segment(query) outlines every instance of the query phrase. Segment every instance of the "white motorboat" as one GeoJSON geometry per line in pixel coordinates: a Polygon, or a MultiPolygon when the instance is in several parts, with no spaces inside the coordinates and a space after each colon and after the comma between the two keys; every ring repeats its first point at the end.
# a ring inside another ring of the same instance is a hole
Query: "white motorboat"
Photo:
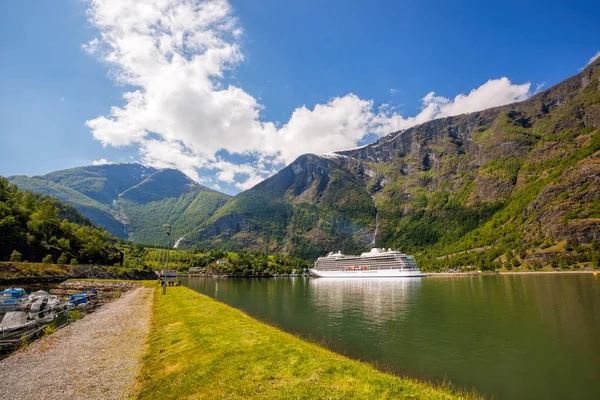
{"type": "Polygon", "coordinates": [[[57,313],[61,312],[67,309],[67,305],[61,301],[56,295],[50,295],[44,291],[45,295],[39,294],[40,290],[37,296],[33,299],[29,309],[30,316],[36,320],[45,322],[53,320],[57,313]]]}
{"type": "Polygon", "coordinates": [[[31,319],[28,313],[23,311],[9,311],[4,317],[0,323],[0,335],[4,335],[27,329],[36,326],[37,322],[33,319],[31,319]]]}

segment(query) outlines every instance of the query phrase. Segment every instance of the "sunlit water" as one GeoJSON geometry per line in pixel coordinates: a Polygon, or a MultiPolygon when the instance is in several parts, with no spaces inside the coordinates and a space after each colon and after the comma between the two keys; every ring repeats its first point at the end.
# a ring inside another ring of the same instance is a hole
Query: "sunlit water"
{"type": "Polygon", "coordinates": [[[355,358],[373,361],[398,374],[439,382],[448,379],[457,387],[472,389],[498,399],[600,399],[600,279],[589,274],[531,275],[396,279],[309,279],[301,278],[233,279],[191,278],[186,283],[189,287],[291,332],[325,342],[332,349],[355,358]]]}

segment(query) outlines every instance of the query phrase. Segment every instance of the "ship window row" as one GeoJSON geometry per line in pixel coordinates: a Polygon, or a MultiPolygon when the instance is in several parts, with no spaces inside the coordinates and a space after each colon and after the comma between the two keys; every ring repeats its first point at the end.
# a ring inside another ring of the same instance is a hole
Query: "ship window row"
{"type": "Polygon", "coordinates": [[[336,259],[330,259],[326,258],[317,260],[320,262],[349,263],[362,262],[378,262],[382,261],[391,262],[409,262],[413,261],[412,259],[402,258],[397,259],[392,257],[386,258],[358,258],[336,259]]]}
{"type": "Polygon", "coordinates": [[[406,265],[410,266],[417,265],[413,262],[401,261],[394,261],[392,260],[388,261],[382,260],[380,261],[373,261],[351,262],[334,262],[318,261],[315,265],[326,266],[350,266],[354,265],[359,266],[364,265],[362,266],[393,265],[406,265]]]}
{"type": "MultiPolygon", "coordinates": [[[[402,267],[394,266],[396,267],[389,266],[391,267],[370,267],[369,270],[394,269],[393,270],[413,271],[418,269],[414,267],[402,267]]],[[[347,270],[346,267],[328,268],[329,267],[322,268],[324,267],[318,267],[316,268],[320,271],[350,271],[348,272],[355,271],[360,271],[360,269],[354,270],[347,270]]]]}

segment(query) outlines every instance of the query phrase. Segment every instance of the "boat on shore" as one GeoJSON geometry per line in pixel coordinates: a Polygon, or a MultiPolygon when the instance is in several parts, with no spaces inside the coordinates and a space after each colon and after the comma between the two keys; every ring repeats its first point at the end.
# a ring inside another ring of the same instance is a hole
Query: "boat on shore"
{"type": "Polygon", "coordinates": [[[36,321],[30,317],[30,314],[24,311],[10,311],[5,314],[0,324],[0,337],[3,337],[7,335],[22,331],[27,330],[38,325],[36,321]]]}
{"type": "Polygon", "coordinates": [[[37,291],[29,295],[31,303],[28,309],[32,318],[40,322],[45,322],[52,321],[57,314],[67,310],[67,304],[62,302],[56,295],[51,295],[44,291],[37,291]]]}
{"type": "Polygon", "coordinates": [[[4,290],[0,292],[0,313],[5,313],[19,310],[27,308],[30,304],[30,300],[27,294],[24,289],[20,288],[10,288],[4,290]]]}
{"type": "Polygon", "coordinates": [[[20,335],[39,328],[61,316],[66,315],[68,311],[75,308],[86,309],[91,307],[96,304],[97,294],[96,290],[89,289],[72,296],[69,302],[64,302],[57,296],[42,290],[36,291],[28,295],[23,288],[11,288],[0,292],[1,296],[0,321],[0,338],[5,339],[12,336],[20,335]]]}
{"type": "Polygon", "coordinates": [[[314,268],[308,270],[311,276],[319,277],[342,278],[394,278],[421,277],[425,276],[418,267],[413,257],[391,249],[372,248],[370,252],[363,253],[359,256],[349,255],[345,255],[340,252],[334,253],[330,253],[325,257],[319,257],[315,263],[314,268]]]}
{"type": "Polygon", "coordinates": [[[73,308],[84,309],[90,308],[96,305],[98,301],[98,295],[96,289],[85,289],[80,293],[72,294],[69,299],[68,304],[67,302],[69,308],[73,308]]]}

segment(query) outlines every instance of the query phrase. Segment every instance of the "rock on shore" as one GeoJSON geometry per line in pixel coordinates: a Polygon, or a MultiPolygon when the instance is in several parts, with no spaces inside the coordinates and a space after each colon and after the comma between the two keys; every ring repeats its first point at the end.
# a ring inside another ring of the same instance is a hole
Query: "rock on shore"
{"type": "Polygon", "coordinates": [[[115,281],[89,280],[67,280],[51,290],[51,294],[58,295],[62,297],[81,292],[86,289],[95,289],[98,293],[98,299],[100,303],[104,303],[119,296],[124,293],[134,289],[139,286],[139,282],[115,281]]]}

